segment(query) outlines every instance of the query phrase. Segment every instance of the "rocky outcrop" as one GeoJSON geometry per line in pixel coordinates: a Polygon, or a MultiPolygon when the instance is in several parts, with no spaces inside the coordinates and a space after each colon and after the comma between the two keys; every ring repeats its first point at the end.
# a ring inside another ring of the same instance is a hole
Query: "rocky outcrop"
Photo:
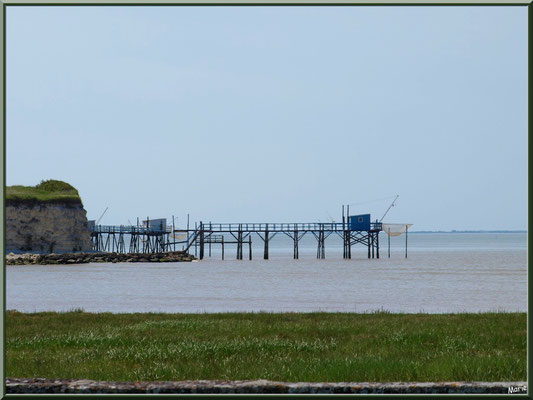
{"type": "Polygon", "coordinates": [[[88,230],[86,213],[82,204],[58,203],[20,202],[12,205],[8,200],[6,204],[6,253],[15,252],[56,253],[90,251],[90,231],[88,230]]]}
{"type": "Polygon", "coordinates": [[[6,265],[37,265],[60,264],[102,263],[108,263],[139,262],[144,263],[167,262],[184,262],[196,260],[196,258],[184,251],[175,251],[177,252],[153,253],[130,253],[126,254],[118,253],[73,253],[51,254],[15,254],[11,253],[6,256],[6,265]]]}

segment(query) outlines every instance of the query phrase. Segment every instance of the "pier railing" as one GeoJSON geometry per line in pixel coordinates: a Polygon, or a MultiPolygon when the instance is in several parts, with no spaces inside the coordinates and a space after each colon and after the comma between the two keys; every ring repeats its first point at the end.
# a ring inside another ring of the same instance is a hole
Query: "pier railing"
{"type": "MultiPolygon", "coordinates": [[[[349,230],[349,225],[347,224],[332,222],[334,223],[203,223],[201,228],[205,231],[218,232],[236,232],[240,231],[251,232],[263,232],[267,231],[272,232],[292,232],[296,231],[300,232],[309,231],[321,231],[342,232],[345,230],[349,230]]],[[[370,222],[370,230],[382,230],[382,224],[378,222],[370,222]]]]}
{"type": "Polygon", "coordinates": [[[101,233],[124,234],[141,234],[164,233],[172,233],[172,228],[170,227],[163,228],[157,227],[134,226],[122,225],[117,226],[109,225],[93,225],[88,228],[93,232],[101,233]]]}
{"type": "MultiPolygon", "coordinates": [[[[203,223],[201,226],[203,231],[220,232],[236,232],[240,231],[251,232],[292,232],[319,231],[342,232],[349,229],[349,225],[341,223],[203,223]]],[[[121,234],[140,234],[163,233],[172,233],[172,227],[152,227],[121,225],[117,226],[111,225],[94,225],[89,227],[92,232],[121,234]]],[[[378,222],[372,222],[370,225],[370,230],[382,231],[382,224],[378,222]]],[[[199,225],[198,227],[189,229],[189,231],[201,230],[199,225]]],[[[184,232],[181,229],[175,231],[184,232]]]]}

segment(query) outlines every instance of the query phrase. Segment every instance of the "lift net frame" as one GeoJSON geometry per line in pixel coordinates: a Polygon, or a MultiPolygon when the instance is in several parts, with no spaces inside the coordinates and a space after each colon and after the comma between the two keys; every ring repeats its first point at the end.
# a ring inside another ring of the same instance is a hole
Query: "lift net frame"
{"type": "Polygon", "coordinates": [[[413,224],[390,223],[382,223],[382,230],[390,236],[399,236],[401,235],[409,229],[413,224]]]}

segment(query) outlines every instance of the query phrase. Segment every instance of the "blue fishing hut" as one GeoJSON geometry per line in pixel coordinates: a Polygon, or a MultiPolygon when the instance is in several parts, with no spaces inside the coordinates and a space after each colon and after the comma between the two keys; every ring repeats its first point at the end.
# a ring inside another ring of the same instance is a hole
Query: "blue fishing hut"
{"type": "MultiPolygon", "coordinates": [[[[374,258],[376,255],[379,259],[379,233],[381,230],[381,223],[377,222],[371,222],[371,214],[349,215],[349,206],[348,211],[346,229],[344,232],[344,258],[351,258],[351,248],[353,244],[362,244],[368,248],[368,258],[374,258]]],[[[343,221],[345,221],[344,216],[344,207],[343,210],[343,221]]]]}
{"type": "Polygon", "coordinates": [[[349,226],[351,231],[369,231],[371,226],[371,215],[369,214],[364,214],[360,215],[350,216],[348,217],[349,221],[349,226]]]}

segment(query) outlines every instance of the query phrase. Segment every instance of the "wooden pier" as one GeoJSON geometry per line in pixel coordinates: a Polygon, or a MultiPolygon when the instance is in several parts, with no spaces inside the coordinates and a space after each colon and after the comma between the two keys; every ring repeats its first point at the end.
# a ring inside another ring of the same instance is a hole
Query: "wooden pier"
{"type": "Polygon", "coordinates": [[[335,234],[343,240],[343,259],[352,259],[352,247],[358,245],[366,247],[368,258],[380,258],[379,234],[383,231],[388,235],[388,258],[390,258],[390,236],[397,236],[405,232],[405,258],[407,258],[407,229],[413,224],[392,224],[379,221],[371,222],[370,214],[348,216],[343,207],[342,222],[284,223],[195,223],[194,228],[189,228],[189,221],[187,217],[187,229],[175,229],[173,216],[171,226],[166,226],[166,218],[142,221],[142,225],[130,225],[126,226],[96,225],[93,221],[89,221],[88,227],[90,231],[92,250],[99,252],[128,253],[158,253],[180,250],[188,252],[193,248],[196,257],[203,260],[207,253],[210,258],[213,246],[221,246],[222,260],[225,256],[225,245],[236,245],[236,259],[243,260],[247,251],[247,258],[252,261],[252,237],[260,240],[263,245],[263,258],[268,261],[271,241],[278,234],[284,235],[291,239],[293,244],[293,259],[299,259],[299,243],[305,235],[313,236],[316,240],[317,246],[316,257],[324,260],[326,256],[326,239],[335,234]]]}
{"type": "Polygon", "coordinates": [[[287,235],[293,242],[293,259],[299,259],[299,242],[307,234],[313,235],[317,241],[317,258],[324,259],[326,255],[326,239],[333,234],[337,235],[343,239],[343,258],[350,259],[352,246],[357,245],[367,246],[368,258],[379,258],[379,234],[382,230],[381,223],[373,222],[368,230],[351,230],[349,224],[343,223],[205,223],[201,222],[192,229],[159,228],[140,226],[119,226],[97,225],[91,228],[91,242],[93,251],[124,253],[155,253],[175,250],[177,245],[184,247],[185,252],[194,247],[198,257],[203,260],[207,249],[210,257],[212,245],[221,245],[223,260],[225,253],[225,246],[229,244],[237,244],[236,258],[240,260],[244,259],[244,248],[248,250],[248,259],[252,260],[252,235],[261,240],[263,244],[263,259],[269,259],[270,241],[278,234],[287,235]],[[173,236],[180,233],[186,235],[186,240],[177,241],[171,240],[173,236]],[[226,240],[226,236],[230,236],[230,240],[226,240]]]}
{"type": "MultiPolygon", "coordinates": [[[[299,259],[299,242],[307,234],[313,235],[317,241],[317,258],[322,259],[326,258],[326,239],[333,234],[343,239],[343,258],[351,259],[353,245],[362,245],[367,247],[368,258],[379,258],[379,234],[382,230],[382,223],[372,222],[368,230],[351,230],[349,224],[343,223],[211,223],[200,222],[194,229],[175,231],[187,234],[188,240],[176,243],[186,243],[185,250],[187,251],[193,246],[196,254],[201,260],[205,257],[206,245],[211,256],[211,244],[219,244],[222,248],[222,259],[224,255],[224,246],[231,243],[237,245],[236,259],[243,260],[243,248],[248,247],[248,258],[252,260],[252,235],[263,241],[263,256],[265,260],[269,259],[270,242],[276,235],[281,234],[285,235],[293,241],[293,259],[299,259]],[[230,236],[233,240],[224,240],[225,235],[230,236]]],[[[175,244],[170,241],[169,245],[175,244]]]]}

